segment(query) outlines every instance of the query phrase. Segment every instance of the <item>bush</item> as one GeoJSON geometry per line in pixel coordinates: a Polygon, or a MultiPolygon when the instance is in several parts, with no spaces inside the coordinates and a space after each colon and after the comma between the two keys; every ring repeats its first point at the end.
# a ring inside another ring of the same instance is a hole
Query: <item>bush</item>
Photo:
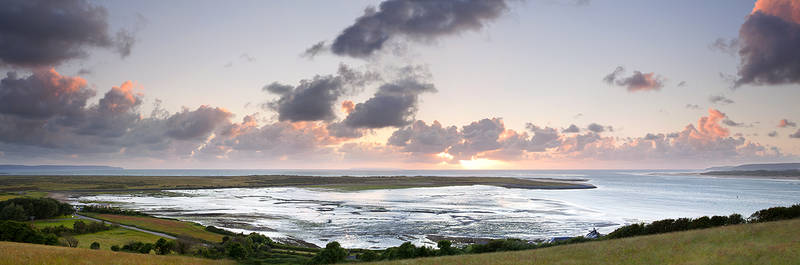
{"type": "Polygon", "coordinates": [[[441,240],[437,242],[437,246],[439,249],[439,255],[453,255],[457,253],[456,249],[452,248],[452,243],[448,240],[441,240]]]}
{"type": "Polygon", "coordinates": [[[100,244],[97,242],[93,242],[92,244],[91,242],[90,249],[96,249],[94,250],[100,249],[100,244]]]}
{"type": "Polygon", "coordinates": [[[375,261],[378,261],[380,257],[373,251],[367,250],[358,256],[358,260],[366,262],[375,261]]]}
{"type": "Polygon", "coordinates": [[[334,241],[327,244],[325,248],[312,258],[310,263],[315,264],[332,264],[337,263],[343,261],[347,257],[347,253],[345,249],[343,249],[339,243],[334,241]]]}
{"type": "Polygon", "coordinates": [[[117,245],[112,245],[110,248],[111,250],[117,252],[115,251],[120,251],[120,247],[117,245]]]}
{"type": "Polygon", "coordinates": [[[472,245],[469,252],[472,253],[481,253],[503,251],[511,251],[528,249],[533,248],[527,242],[519,239],[496,239],[490,241],[486,244],[478,244],[472,245]]]}
{"type": "Polygon", "coordinates": [[[41,232],[34,229],[28,224],[14,221],[0,221],[0,241],[8,241],[25,243],[29,243],[51,245],[56,245],[58,242],[58,237],[54,234],[41,232]]]}
{"type": "Polygon", "coordinates": [[[175,241],[169,241],[163,238],[161,238],[155,243],[154,247],[156,254],[161,255],[166,255],[170,253],[175,247],[176,245],[175,241]]]}
{"type": "Polygon", "coordinates": [[[787,219],[791,219],[800,217],[800,204],[796,204],[789,207],[774,207],[758,211],[751,215],[750,220],[752,222],[762,222],[783,220],[787,219]]]}
{"type": "Polygon", "coordinates": [[[208,226],[204,228],[206,231],[223,235],[230,236],[235,236],[238,234],[231,231],[215,227],[216,226],[208,226]]]}
{"type": "Polygon", "coordinates": [[[135,242],[131,242],[127,244],[122,246],[121,251],[137,253],[147,254],[152,250],[154,245],[151,243],[135,242]]]}
{"type": "Polygon", "coordinates": [[[63,237],[62,238],[62,244],[69,247],[76,248],[78,245],[79,241],[75,238],[71,236],[65,236],[63,237]]]}

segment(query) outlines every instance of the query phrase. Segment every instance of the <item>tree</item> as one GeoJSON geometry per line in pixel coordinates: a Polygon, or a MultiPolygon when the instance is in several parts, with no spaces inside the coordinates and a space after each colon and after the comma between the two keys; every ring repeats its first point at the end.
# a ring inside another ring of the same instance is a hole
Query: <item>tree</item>
{"type": "Polygon", "coordinates": [[[455,254],[455,250],[452,247],[452,243],[448,240],[441,240],[437,242],[437,246],[439,250],[440,255],[451,255],[455,254]]]}
{"type": "Polygon", "coordinates": [[[90,245],[90,249],[96,249],[94,250],[100,249],[100,244],[98,242],[94,242],[90,245]]]}
{"type": "Polygon", "coordinates": [[[78,220],[73,223],[73,229],[74,233],[78,234],[82,234],[86,233],[87,227],[86,223],[80,220],[78,220]]]}
{"type": "Polygon", "coordinates": [[[120,247],[117,245],[112,245],[110,248],[111,250],[117,252],[115,251],[120,251],[120,247]]]}
{"type": "Polygon", "coordinates": [[[78,245],[79,241],[75,238],[71,236],[68,235],[63,237],[65,245],[69,247],[76,248],[78,245]]]}
{"type": "Polygon", "coordinates": [[[0,219],[4,220],[25,221],[29,218],[26,213],[25,208],[20,205],[14,203],[10,203],[3,207],[0,211],[0,219]]]}
{"type": "Polygon", "coordinates": [[[344,260],[347,256],[347,251],[341,247],[339,243],[334,241],[327,244],[325,248],[321,251],[312,259],[311,263],[316,264],[331,264],[340,262],[344,260]]]}
{"type": "Polygon", "coordinates": [[[233,243],[227,244],[225,248],[226,251],[229,257],[236,259],[242,259],[246,257],[246,251],[240,242],[234,242],[233,243]]]}
{"type": "Polygon", "coordinates": [[[175,247],[175,242],[173,241],[169,241],[163,238],[161,238],[155,243],[154,247],[156,254],[161,255],[165,255],[170,253],[175,247]]]}

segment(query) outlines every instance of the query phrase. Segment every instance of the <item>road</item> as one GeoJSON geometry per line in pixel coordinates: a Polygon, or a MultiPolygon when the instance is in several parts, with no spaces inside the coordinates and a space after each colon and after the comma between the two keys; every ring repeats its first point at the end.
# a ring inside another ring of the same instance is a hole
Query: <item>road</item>
{"type": "Polygon", "coordinates": [[[113,224],[126,229],[138,231],[151,234],[169,239],[176,239],[176,237],[166,234],[158,232],[143,229],[131,226],[123,225],[121,224],[108,221],[90,217],[85,216],[78,214],[72,214],[77,218],[78,218],[97,222],[113,224]]]}

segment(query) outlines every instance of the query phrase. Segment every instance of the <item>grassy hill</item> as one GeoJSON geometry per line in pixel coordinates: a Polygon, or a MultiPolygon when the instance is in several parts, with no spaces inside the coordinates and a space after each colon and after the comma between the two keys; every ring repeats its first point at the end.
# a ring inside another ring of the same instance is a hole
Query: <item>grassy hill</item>
{"type": "Polygon", "coordinates": [[[120,265],[129,264],[133,265],[148,264],[196,264],[200,265],[207,264],[236,264],[232,261],[228,260],[214,260],[171,255],[166,256],[147,254],[138,254],[100,250],[94,250],[53,246],[8,242],[0,242],[0,265],[35,264],[62,265],[83,264],[116,264],[120,265]]]}
{"type": "Polygon", "coordinates": [[[793,220],[741,225],[620,239],[560,246],[535,250],[427,258],[381,262],[372,264],[797,264],[800,259],[800,219],[793,220]]]}

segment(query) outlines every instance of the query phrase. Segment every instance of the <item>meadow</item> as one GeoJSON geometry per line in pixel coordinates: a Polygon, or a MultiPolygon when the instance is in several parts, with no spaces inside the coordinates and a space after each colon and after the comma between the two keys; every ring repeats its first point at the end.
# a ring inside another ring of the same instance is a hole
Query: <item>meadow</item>
{"type": "Polygon", "coordinates": [[[391,261],[366,264],[398,265],[403,264],[476,264],[620,264],[796,264],[800,259],[800,219],[781,221],[738,225],[654,235],[581,243],[531,250],[468,255],[450,256],[391,261]]]}
{"type": "Polygon", "coordinates": [[[228,260],[215,260],[173,255],[165,255],[139,254],[75,248],[8,242],[0,242],[0,261],[0,265],[35,264],[62,265],[85,264],[141,265],[150,264],[201,265],[210,264],[235,264],[235,262],[228,260]]]}
{"type": "MultiPolygon", "coordinates": [[[[204,226],[194,223],[169,219],[141,216],[136,216],[89,213],[82,213],[87,216],[116,223],[137,227],[143,229],[159,232],[175,236],[187,236],[212,242],[218,242],[222,241],[223,235],[206,231],[204,226]]],[[[148,242],[155,240],[143,241],[148,242]]]]}

